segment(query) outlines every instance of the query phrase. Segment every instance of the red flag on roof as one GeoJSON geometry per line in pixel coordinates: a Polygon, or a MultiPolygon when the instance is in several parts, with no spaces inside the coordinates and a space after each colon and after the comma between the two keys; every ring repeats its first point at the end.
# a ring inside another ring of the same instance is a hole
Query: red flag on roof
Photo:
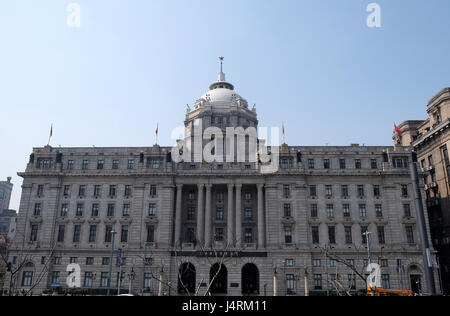
{"type": "Polygon", "coordinates": [[[394,123],[394,126],[395,130],[398,134],[400,136],[403,134],[397,125],[394,123]]]}

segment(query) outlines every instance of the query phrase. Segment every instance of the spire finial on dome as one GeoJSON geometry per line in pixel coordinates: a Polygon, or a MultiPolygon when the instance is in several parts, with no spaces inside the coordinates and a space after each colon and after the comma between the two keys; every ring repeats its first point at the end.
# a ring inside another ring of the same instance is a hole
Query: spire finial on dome
{"type": "Polygon", "coordinates": [[[222,55],[220,58],[219,56],[220,64],[220,72],[218,77],[218,81],[225,81],[225,74],[223,72],[223,62],[224,58],[222,55]]]}

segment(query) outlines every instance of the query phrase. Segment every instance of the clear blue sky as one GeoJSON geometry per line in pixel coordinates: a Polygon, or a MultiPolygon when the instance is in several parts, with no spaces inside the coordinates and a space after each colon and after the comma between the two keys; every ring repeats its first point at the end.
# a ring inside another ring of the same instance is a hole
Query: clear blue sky
{"type": "Polygon", "coordinates": [[[393,125],[407,119],[425,119],[427,101],[442,88],[450,86],[450,18],[450,1],[446,0],[339,0],[229,0],[225,1],[205,0],[129,0],[125,1],[103,0],[16,0],[0,2],[0,134],[0,180],[12,175],[15,186],[11,207],[18,210],[22,179],[15,174],[25,168],[32,147],[46,145],[51,122],[55,128],[51,144],[55,146],[150,146],[154,144],[154,131],[159,121],[159,144],[171,146],[170,131],[183,123],[186,104],[192,105],[216,78],[219,69],[217,56],[225,56],[224,72],[239,93],[252,105],[256,102],[260,126],[279,126],[285,121],[287,143],[293,145],[348,145],[352,143],[371,145],[391,145],[393,125]],[[366,6],[374,1],[381,6],[381,28],[373,29],[366,26],[366,6]],[[68,28],[66,7],[73,1],[81,6],[81,28],[68,28]]]}

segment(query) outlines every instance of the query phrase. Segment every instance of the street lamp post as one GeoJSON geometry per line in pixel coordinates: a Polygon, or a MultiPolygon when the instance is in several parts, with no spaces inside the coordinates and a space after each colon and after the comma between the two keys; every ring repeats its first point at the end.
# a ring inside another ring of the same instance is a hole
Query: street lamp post
{"type": "Polygon", "coordinates": [[[112,244],[110,258],[109,275],[108,281],[107,296],[110,296],[111,287],[112,271],[112,266],[114,250],[114,244],[116,231],[112,230],[111,232],[112,244]]]}
{"type": "Polygon", "coordinates": [[[134,267],[132,267],[131,271],[128,276],[129,276],[129,290],[128,294],[131,294],[132,288],[132,280],[134,280],[136,275],[136,273],[134,271],[134,267]]]}

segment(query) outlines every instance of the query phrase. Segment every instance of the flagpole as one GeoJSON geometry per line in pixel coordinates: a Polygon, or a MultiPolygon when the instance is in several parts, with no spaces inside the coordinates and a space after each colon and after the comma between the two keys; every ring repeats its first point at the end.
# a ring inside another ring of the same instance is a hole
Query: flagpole
{"type": "Polygon", "coordinates": [[[52,126],[51,124],[51,128],[49,137],[47,146],[49,146],[50,141],[52,134],[52,126]]]}

